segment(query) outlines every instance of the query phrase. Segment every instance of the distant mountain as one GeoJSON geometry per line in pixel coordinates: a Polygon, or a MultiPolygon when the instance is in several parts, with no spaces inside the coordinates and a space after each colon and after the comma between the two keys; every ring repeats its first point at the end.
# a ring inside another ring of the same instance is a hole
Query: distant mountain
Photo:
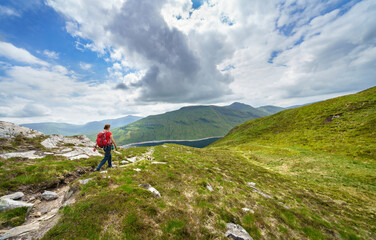
{"type": "Polygon", "coordinates": [[[310,102],[312,103],[308,103],[299,105],[295,105],[284,108],[286,109],[292,109],[301,107],[309,105],[314,103],[318,103],[316,102],[310,102]]]}
{"type": "Polygon", "coordinates": [[[78,125],[63,123],[46,122],[44,123],[35,123],[23,124],[21,125],[44,133],[48,135],[53,134],[57,134],[67,136],[92,133],[93,132],[97,132],[103,129],[104,124],[111,124],[111,128],[115,128],[129,124],[141,119],[140,117],[130,115],[121,118],[113,119],[105,119],[107,120],[89,122],[83,125],[78,125]]]}
{"type": "Polygon", "coordinates": [[[222,107],[216,106],[194,106],[184,107],[178,110],[144,118],[126,126],[111,130],[115,138],[119,145],[138,142],[156,140],[181,140],[196,139],[214,136],[223,136],[233,127],[248,120],[270,115],[268,113],[254,108],[248,105],[239,103],[234,103],[230,105],[222,107]]]}
{"type": "Polygon", "coordinates": [[[265,112],[269,114],[274,114],[287,109],[284,108],[270,105],[266,105],[268,106],[262,106],[257,108],[257,109],[265,112]]]}

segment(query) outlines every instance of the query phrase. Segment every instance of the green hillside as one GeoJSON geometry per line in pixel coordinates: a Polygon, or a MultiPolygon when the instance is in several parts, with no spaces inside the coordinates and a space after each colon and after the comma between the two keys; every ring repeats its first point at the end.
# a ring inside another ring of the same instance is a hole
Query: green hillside
{"type": "Polygon", "coordinates": [[[274,106],[268,105],[266,106],[262,106],[257,108],[257,109],[265,112],[269,114],[268,115],[274,114],[279,112],[285,110],[285,108],[274,106]]]}
{"type": "Polygon", "coordinates": [[[226,107],[210,106],[198,106],[184,107],[178,110],[158,115],[150,116],[123,127],[118,128],[111,130],[115,138],[119,144],[125,144],[137,142],[156,140],[163,140],[172,139],[176,140],[189,139],[196,139],[214,136],[223,136],[233,127],[248,120],[267,115],[265,112],[263,112],[244,104],[242,106],[242,110],[233,109],[234,104],[226,107]]]}
{"type": "Polygon", "coordinates": [[[336,98],[298,108],[285,110],[274,115],[249,121],[234,128],[230,132],[226,137],[216,142],[215,146],[229,146],[233,147],[237,146],[255,144],[279,146],[293,146],[313,150],[324,151],[337,154],[358,157],[363,157],[375,159],[376,143],[376,87],[355,94],[336,98]]]}
{"type": "MultiPolygon", "coordinates": [[[[51,228],[42,239],[230,239],[225,236],[227,223],[239,224],[255,239],[376,239],[376,207],[375,116],[375,87],[357,94],[341,97],[295,109],[286,110],[275,115],[253,120],[236,127],[224,138],[207,148],[199,149],[171,144],[147,148],[120,149],[113,153],[113,164],[118,166],[102,172],[90,172],[101,160],[100,156],[71,161],[61,156],[51,155],[40,159],[10,158],[0,158],[0,194],[8,194],[17,191],[25,191],[26,199],[47,189],[54,191],[62,184],[69,183],[69,191],[75,201],[67,206],[62,206],[58,216],[51,220],[51,228]],[[149,184],[159,191],[159,197],[144,189],[143,184],[149,184]],[[79,183],[83,179],[90,180],[87,184],[79,183]],[[124,161],[135,158],[136,162],[124,161]]],[[[39,143],[46,137],[27,139],[21,136],[14,139],[1,139],[0,152],[15,151],[19,148],[35,150],[41,152],[49,151],[39,143]]],[[[0,213],[0,230],[7,232],[8,227],[23,224],[25,217],[29,221],[34,219],[26,210],[20,211],[11,210],[0,213]]],[[[212,112],[217,113],[217,108],[193,107],[182,109],[188,118],[196,108],[208,114],[207,119],[212,112]]],[[[164,115],[166,121],[179,121],[170,117],[171,112],[164,115]]],[[[33,199],[37,206],[44,203],[33,199]]]]}

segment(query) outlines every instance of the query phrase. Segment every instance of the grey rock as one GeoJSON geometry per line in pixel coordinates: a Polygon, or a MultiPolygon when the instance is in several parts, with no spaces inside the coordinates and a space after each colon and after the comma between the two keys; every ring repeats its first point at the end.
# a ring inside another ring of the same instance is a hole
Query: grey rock
{"type": "Polygon", "coordinates": [[[247,208],[243,208],[241,209],[245,212],[249,212],[253,214],[254,214],[254,211],[251,209],[247,208]]]}
{"type": "Polygon", "coordinates": [[[84,158],[88,158],[91,156],[103,156],[97,151],[93,152],[93,148],[89,147],[75,147],[73,151],[70,151],[65,153],[59,154],[55,154],[58,155],[63,156],[69,158],[70,160],[74,160],[84,158]]]}
{"type": "Polygon", "coordinates": [[[137,157],[130,157],[132,158],[127,158],[128,161],[132,163],[136,162],[137,161],[137,157]]]}
{"type": "Polygon", "coordinates": [[[79,180],[79,183],[84,185],[91,181],[93,178],[89,178],[87,179],[79,180]]]}
{"type": "Polygon", "coordinates": [[[82,146],[90,148],[94,147],[95,145],[87,136],[83,135],[81,135],[73,137],[65,137],[61,135],[51,135],[41,143],[44,147],[49,148],[55,148],[59,147],[59,145],[69,144],[73,144],[75,146],[82,146]]]}
{"type": "Polygon", "coordinates": [[[214,191],[211,185],[209,184],[207,184],[206,187],[210,192],[214,191]]]}
{"type": "Polygon", "coordinates": [[[24,198],[24,194],[21,192],[18,192],[11,194],[3,196],[2,198],[1,196],[1,199],[6,198],[14,200],[18,200],[22,198],[23,196],[24,198]]]}
{"type": "Polygon", "coordinates": [[[38,131],[25,127],[17,125],[13,123],[8,122],[0,121],[0,138],[13,138],[19,135],[21,135],[28,138],[33,138],[35,137],[44,135],[44,134],[38,131]]]}
{"type": "Polygon", "coordinates": [[[154,164],[167,164],[167,162],[162,162],[161,162],[154,161],[150,163],[154,164]]]}
{"type": "Polygon", "coordinates": [[[35,231],[39,229],[39,223],[37,222],[35,222],[30,224],[24,225],[17,227],[11,229],[4,234],[0,235],[0,240],[10,239],[14,239],[15,238],[19,239],[20,235],[22,235],[28,232],[35,231]]]}
{"type": "Polygon", "coordinates": [[[132,170],[139,172],[142,170],[138,168],[137,168],[132,170]]]}
{"type": "Polygon", "coordinates": [[[161,195],[158,190],[157,190],[149,184],[141,184],[138,186],[146,189],[150,192],[154,194],[155,197],[161,197],[161,195]]]}
{"type": "Polygon", "coordinates": [[[227,223],[226,226],[227,230],[225,234],[226,237],[238,240],[253,240],[253,239],[243,227],[237,224],[231,223],[227,223]]]}
{"type": "Polygon", "coordinates": [[[26,207],[30,208],[33,207],[34,204],[30,203],[28,203],[21,201],[16,201],[11,199],[5,198],[1,199],[0,200],[0,211],[3,211],[17,208],[26,207]]]}
{"type": "Polygon", "coordinates": [[[126,160],[122,160],[121,163],[123,164],[127,164],[130,163],[126,160]]]}
{"type": "Polygon", "coordinates": [[[253,188],[253,190],[261,195],[266,198],[272,199],[273,198],[269,195],[263,192],[255,187],[256,183],[250,182],[248,182],[247,185],[252,188],[253,188]]]}
{"type": "Polygon", "coordinates": [[[58,194],[54,192],[49,191],[45,191],[41,196],[42,198],[48,201],[53,200],[58,198],[58,194]]]}
{"type": "Polygon", "coordinates": [[[10,153],[0,154],[0,157],[7,158],[5,159],[16,157],[32,159],[37,159],[42,158],[45,156],[43,155],[36,154],[36,151],[32,150],[34,151],[22,152],[14,152],[10,153]]]}

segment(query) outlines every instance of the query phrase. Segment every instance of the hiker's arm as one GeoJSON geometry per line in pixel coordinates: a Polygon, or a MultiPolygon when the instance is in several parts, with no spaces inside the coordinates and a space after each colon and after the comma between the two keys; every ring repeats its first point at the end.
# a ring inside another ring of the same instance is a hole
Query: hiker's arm
{"type": "Polygon", "coordinates": [[[112,135],[110,135],[111,142],[115,145],[115,148],[117,148],[117,146],[114,140],[112,135]]]}

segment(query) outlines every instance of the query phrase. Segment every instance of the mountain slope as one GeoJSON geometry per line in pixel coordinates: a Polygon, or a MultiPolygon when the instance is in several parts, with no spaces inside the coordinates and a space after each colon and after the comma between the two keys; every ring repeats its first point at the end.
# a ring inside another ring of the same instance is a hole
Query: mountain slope
{"type": "Polygon", "coordinates": [[[313,150],[319,150],[352,156],[364,156],[375,159],[376,131],[376,87],[375,87],[356,94],[340,97],[298,108],[286,110],[265,118],[249,121],[232,129],[228,135],[214,144],[218,146],[238,146],[242,144],[256,143],[263,144],[270,144],[278,146],[294,146],[301,147],[313,150]]]}
{"type": "Polygon", "coordinates": [[[262,106],[257,108],[257,109],[265,112],[269,114],[268,115],[274,114],[279,112],[285,110],[285,108],[274,106],[268,105],[266,106],[262,106]]]}
{"type": "Polygon", "coordinates": [[[248,111],[242,111],[236,110],[230,107],[206,106],[196,106],[184,107],[178,110],[159,115],[149,116],[129,125],[111,130],[115,138],[119,144],[156,140],[163,140],[172,139],[176,140],[189,139],[196,139],[214,136],[223,136],[233,127],[248,120],[267,115],[266,113],[253,108],[251,106],[245,105],[248,111]]]}
{"type": "Polygon", "coordinates": [[[116,119],[110,119],[99,121],[88,122],[88,123],[82,125],[78,125],[63,123],[45,122],[47,123],[37,123],[23,124],[21,125],[35,130],[40,131],[48,135],[53,134],[57,134],[61,135],[68,136],[83,134],[94,132],[98,132],[103,129],[104,124],[111,124],[111,127],[114,128],[132,123],[140,119],[140,117],[130,115],[128,116],[116,119]]]}

